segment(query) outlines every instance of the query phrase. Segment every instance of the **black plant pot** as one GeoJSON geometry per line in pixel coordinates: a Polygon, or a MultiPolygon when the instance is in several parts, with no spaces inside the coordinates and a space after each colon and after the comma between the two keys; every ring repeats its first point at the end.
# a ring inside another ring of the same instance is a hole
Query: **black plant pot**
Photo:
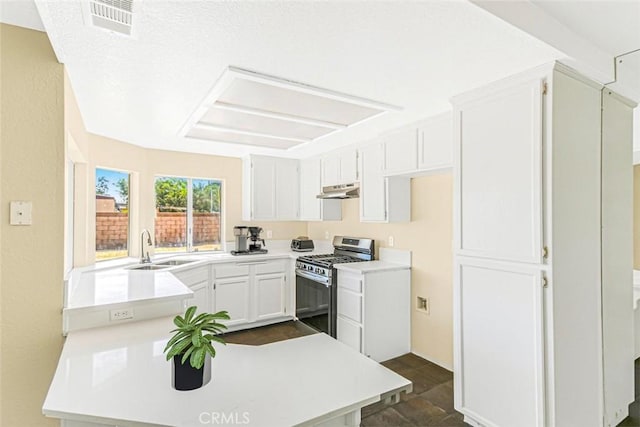
{"type": "Polygon", "coordinates": [[[172,386],[177,390],[184,391],[197,389],[208,383],[211,378],[211,357],[205,357],[205,362],[202,368],[198,369],[192,367],[189,360],[187,359],[184,364],[181,363],[182,355],[175,355],[172,361],[172,386]]]}

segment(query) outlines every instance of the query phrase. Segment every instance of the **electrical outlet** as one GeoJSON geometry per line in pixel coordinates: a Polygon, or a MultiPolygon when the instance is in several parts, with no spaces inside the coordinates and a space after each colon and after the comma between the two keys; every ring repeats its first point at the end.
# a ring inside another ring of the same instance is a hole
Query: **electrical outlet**
{"type": "Polygon", "coordinates": [[[110,320],[114,321],[121,320],[129,319],[133,319],[134,315],[133,313],[133,309],[115,309],[110,311],[110,320]]]}
{"type": "Polygon", "coordinates": [[[388,239],[388,245],[389,247],[393,247],[394,245],[394,238],[393,236],[389,236],[388,239]]]}
{"type": "Polygon", "coordinates": [[[267,230],[266,233],[266,238],[271,239],[273,235],[273,234],[272,230],[267,230]]]}
{"type": "Polygon", "coordinates": [[[430,303],[429,298],[417,296],[417,304],[416,306],[417,310],[424,312],[426,314],[430,314],[430,303]]]}
{"type": "Polygon", "coordinates": [[[329,238],[329,232],[327,231],[325,231],[325,240],[328,240],[329,238]]]}

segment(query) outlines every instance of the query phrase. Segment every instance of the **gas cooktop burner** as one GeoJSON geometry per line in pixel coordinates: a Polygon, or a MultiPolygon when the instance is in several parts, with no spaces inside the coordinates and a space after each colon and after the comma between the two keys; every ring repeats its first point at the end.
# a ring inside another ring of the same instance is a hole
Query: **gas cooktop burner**
{"type": "Polygon", "coordinates": [[[305,262],[309,264],[318,265],[327,268],[331,267],[335,264],[341,263],[360,262],[364,260],[358,258],[344,255],[326,254],[320,254],[314,255],[304,256],[298,257],[298,261],[305,262]]]}

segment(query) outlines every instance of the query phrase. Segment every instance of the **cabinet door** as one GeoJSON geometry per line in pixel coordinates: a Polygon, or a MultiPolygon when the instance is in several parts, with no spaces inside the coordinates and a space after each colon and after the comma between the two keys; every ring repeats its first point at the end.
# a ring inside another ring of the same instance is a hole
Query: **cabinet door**
{"type": "Polygon", "coordinates": [[[275,159],[266,157],[254,157],[251,162],[251,199],[252,203],[251,210],[251,218],[258,220],[272,220],[276,219],[276,199],[275,195],[276,187],[276,163],[275,159]]]}
{"type": "Polygon", "coordinates": [[[215,294],[214,298],[215,311],[227,310],[231,319],[225,323],[229,326],[246,323],[250,320],[250,312],[249,308],[250,294],[250,280],[248,276],[220,279],[216,279],[215,284],[215,294]]]}
{"type": "Polygon", "coordinates": [[[322,186],[337,185],[340,181],[340,157],[335,154],[322,158],[322,186]]]}
{"type": "Polygon", "coordinates": [[[360,324],[363,322],[363,299],[362,295],[339,287],[338,289],[337,302],[337,314],[360,324]]]}
{"type": "Polygon", "coordinates": [[[452,121],[450,114],[427,122],[420,126],[419,130],[418,169],[423,170],[434,170],[452,167],[453,161],[452,121]]]}
{"type": "Polygon", "coordinates": [[[377,143],[372,145],[362,148],[359,155],[360,159],[361,177],[360,202],[360,217],[361,221],[386,221],[386,202],[385,179],[382,174],[383,153],[382,144],[377,143]]]}
{"type": "Polygon", "coordinates": [[[542,273],[533,266],[512,267],[514,265],[459,257],[455,267],[454,308],[455,335],[454,356],[456,409],[472,417],[480,413],[488,425],[533,427],[544,425],[544,391],[543,298],[542,273]]]}
{"type": "Polygon", "coordinates": [[[417,170],[418,162],[418,129],[412,128],[396,132],[383,137],[384,151],[384,170],[385,174],[390,174],[408,172],[412,172],[417,170]]]}
{"type": "Polygon", "coordinates": [[[342,184],[351,183],[359,180],[358,169],[358,163],[357,152],[354,148],[340,153],[340,183],[342,184]]]}
{"type": "Polygon", "coordinates": [[[189,287],[193,292],[193,298],[185,301],[185,308],[192,306],[197,306],[197,313],[206,312],[211,312],[212,306],[210,287],[208,281],[204,281],[193,285],[189,287]]]}
{"type": "Polygon", "coordinates": [[[298,196],[299,192],[298,181],[298,161],[293,159],[277,159],[275,167],[275,187],[274,189],[276,201],[276,215],[274,219],[279,220],[294,220],[298,219],[298,196]]]}
{"type": "Polygon", "coordinates": [[[337,340],[353,348],[358,352],[362,352],[362,327],[358,324],[347,319],[341,316],[337,316],[337,340]]]}
{"type": "Polygon", "coordinates": [[[256,275],[254,284],[255,288],[256,320],[262,320],[285,315],[285,278],[286,276],[283,272],[278,274],[256,275]]]}
{"type": "Polygon", "coordinates": [[[320,159],[305,159],[300,161],[300,171],[299,175],[300,185],[300,220],[321,220],[321,200],[315,197],[321,192],[321,163],[320,159]]]}
{"type": "Polygon", "coordinates": [[[455,241],[460,254],[465,255],[532,263],[541,263],[542,257],[542,80],[537,79],[496,93],[483,99],[457,106],[454,111],[456,152],[456,189],[459,199],[455,201],[457,223],[455,241]]]}

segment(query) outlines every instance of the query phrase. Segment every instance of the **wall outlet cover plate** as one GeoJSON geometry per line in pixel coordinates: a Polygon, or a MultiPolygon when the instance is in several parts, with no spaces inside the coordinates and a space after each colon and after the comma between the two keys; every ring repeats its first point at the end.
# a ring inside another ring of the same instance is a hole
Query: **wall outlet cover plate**
{"type": "Polygon", "coordinates": [[[10,225],[32,225],[32,202],[28,201],[11,201],[10,206],[10,225]]]}

